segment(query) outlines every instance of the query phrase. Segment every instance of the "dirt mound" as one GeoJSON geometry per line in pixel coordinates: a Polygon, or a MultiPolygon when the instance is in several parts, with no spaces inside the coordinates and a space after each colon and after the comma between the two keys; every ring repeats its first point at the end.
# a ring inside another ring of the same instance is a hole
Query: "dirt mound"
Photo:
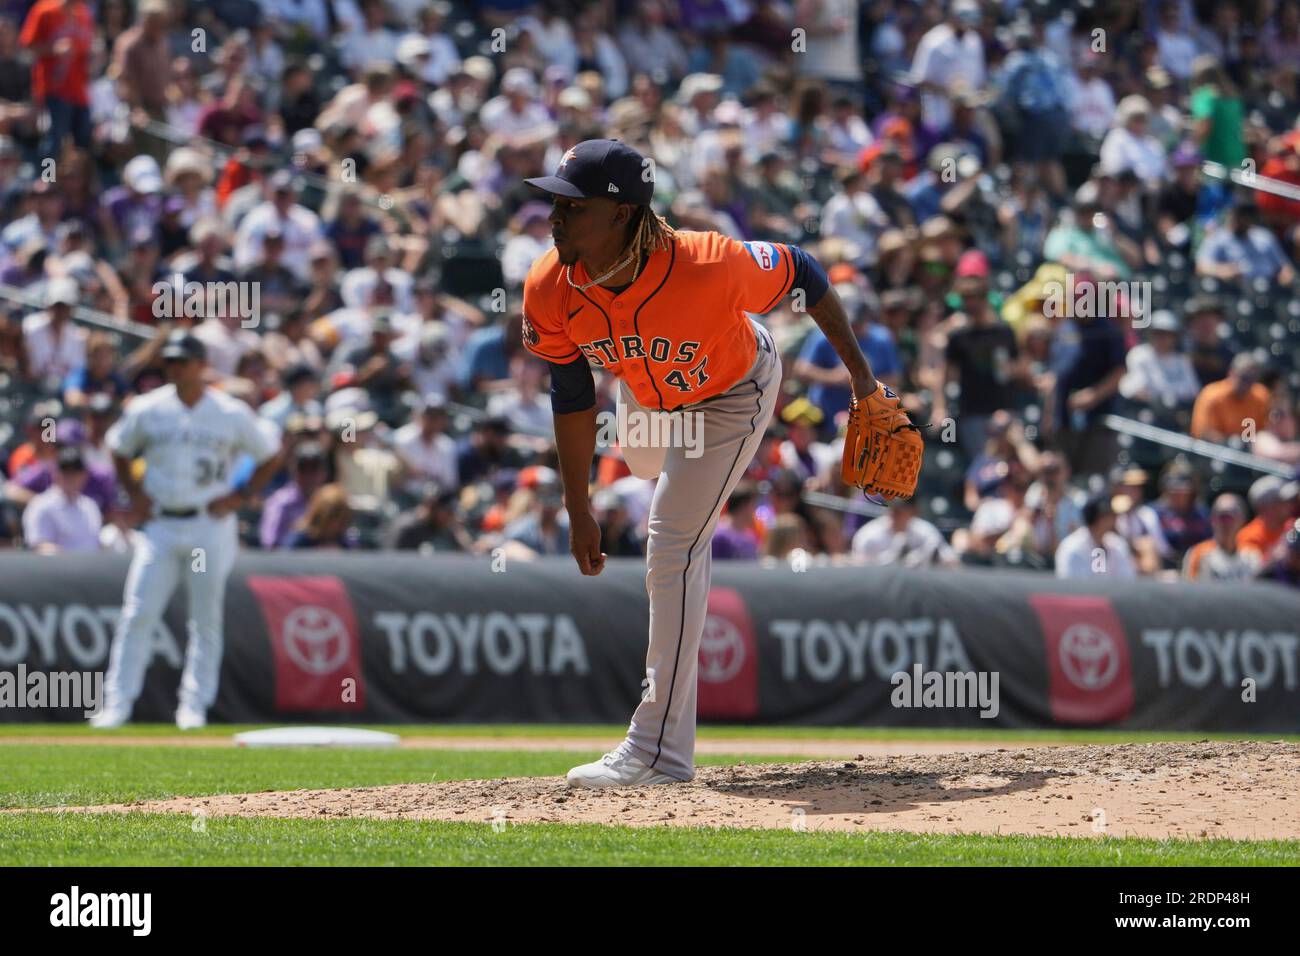
{"type": "Polygon", "coordinates": [[[873,830],[1099,836],[1300,838],[1300,746],[1278,742],[1200,742],[1046,747],[932,754],[874,755],[852,760],[701,768],[695,780],[686,784],[608,791],[568,790],[559,778],[524,778],[187,798],[91,808],[90,812],[199,812],[213,816],[352,817],[485,821],[784,828],[815,830],[873,830]]]}

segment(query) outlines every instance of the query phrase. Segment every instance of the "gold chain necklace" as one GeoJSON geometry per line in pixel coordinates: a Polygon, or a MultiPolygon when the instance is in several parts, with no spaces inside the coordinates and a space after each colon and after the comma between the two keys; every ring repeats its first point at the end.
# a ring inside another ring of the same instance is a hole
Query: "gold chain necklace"
{"type": "MultiPolygon", "coordinates": [[[[577,285],[572,278],[572,265],[566,266],[566,276],[570,285],[579,291],[583,291],[608,279],[626,267],[637,253],[633,252],[628,257],[601,276],[583,285],[577,285]]],[[[643,264],[643,260],[638,256],[636,268],[631,282],[635,282],[643,264]]]]}

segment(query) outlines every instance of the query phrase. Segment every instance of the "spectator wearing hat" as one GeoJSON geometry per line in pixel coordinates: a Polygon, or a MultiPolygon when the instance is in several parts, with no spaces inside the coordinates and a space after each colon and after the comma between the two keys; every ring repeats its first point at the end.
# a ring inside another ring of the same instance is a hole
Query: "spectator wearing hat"
{"type": "Polygon", "coordinates": [[[550,206],[542,201],[531,201],[523,205],[512,219],[511,233],[504,243],[501,256],[503,276],[508,287],[517,289],[522,287],[524,278],[533,262],[554,245],[549,222],[550,206]]]}
{"type": "Polygon", "coordinates": [[[80,290],[77,281],[65,276],[48,281],[45,292],[45,309],[26,318],[23,322],[23,334],[27,352],[26,361],[27,371],[32,380],[50,380],[59,384],[72,371],[86,365],[86,332],[72,323],[72,311],[80,302],[80,290]]]}
{"type": "Polygon", "coordinates": [[[780,414],[780,419],[785,427],[785,437],[779,447],[779,459],[782,468],[799,476],[801,481],[820,486],[829,475],[832,455],[831,446],[816,441],[819,429],[826,420],[822,410],[807,398],[797,398],[787,404],[780,414]]]}
{"type": "Polygon", "coordinates": [[[1014,47],[1003,62],[993,82],[998,92],[999,111],[1004,120],[1010,120],[1007,138],[1014,162],[1033,165],[1039,179],[1055,195],[1064,195],[1066,186],[1065,174],[1060,159],[1068,143],[1070,91],[1066,85],[1066,70],[1043,40],[1042,27],[1027,19],[1018,19],[1012,25],[1011,34],[1014,47]]]}
{"type": "Polygon", "coordinates": [[[1300,419],[1289,395],[1281,393],[1274,397],[1267,424],[1256,433],[1252,451],[1260,457],[1291,466],[1300,466],[1300,419]]]}
{"type": "Polygon", "coordinates": [[[1114,503],[1106,494],[1090,497],[1082,509],[1084,524],[1065,538],[1057,549],[1054,561],[1055,574],[1058,579],[1088,580],[1100,575],[1110,579],[1132,579],[1137,577],[1137,570],[1127,543],[1115,530],[1116,510],[1127,508],[1127,498],[1114,503]]]}
{"type": "Polygon", "coordinates": [[[100,507],[82,491],[88,478],[87,467],[79,449],[74,446],[65,446],[58,450],[50,486],[29,501],[23,513],[23,535],[26,546],[31,550],[45,554],[65,552],[90,552],[99,550],[99,534],[102,523],[100,507]]]}
{"type": "Polygon", "coordinates": [[[512,67],[502,76],[499,95],[487,101],[478,114],[484,129],[504,137],[524,137],[537,135],[551,126],[551,117],[539,98],[539,91],[536,79],[530,71],[522,67],[512,67]]]}
{"type": "Polygon", "coordinates": [[[1068,113],[1074,130],[1085,138],[1096,150],[1113,123],[1116,105],[1113,89],[1101,69],[1103,56],[1089,49],[1082,52],[1076,61],[1074,75],[1067,79],[1069,86],[1068,113]]]}
{"type": "Polygon", "coordinates": [[[410,72],[434,88],[443,87],[462,62],[461,56],[447,28],[447,21],[453,6],[445,0],[434,0],[422,5],[415,19],[415,29],[399,40],[397,60],[410,72]],[[415,44],[416,39],[425,41],[422,47],[415,44]],[[404,51],[402,43],[407,44],[404,51]]]}
{"type": "Polygon", "coordinates": [[[57,232],[66,211],[66,202],[58,183],[38,178],[27,191],[32,200],[32,204],[27,213],[7,224],[0,233],[0,242],[9,255],[26,260],[36,258],[39,254],[40,262],[30,264],[39,279],[45,255],[57,247],[57,232]]]}
{"type": "Polygon", "coordinates": [[[253,322],[260,324],[262,317],[269,314],[282,315],[298,307],[307,295],[309,287],[284,261],[285,245],[284,235],[278,226],[273,225],[264,233],[260,258],[239,272],[239,280],[258,290],[258,303],[259,314],[250,317],[253,322]]]}
{"type": "Polygon", "coordinates": [[[1169,551],[1161,555],[1163,560],[1174,567],[1180,566],[1187,552],[1195,545],[1212,537],[1211,514],[1198,500],[1198,490],[1195,470],[1177,459],[1166,467],[1160,481],[1161,495],[1151,506],[1157,518],[1163,539],[1168,543],[1169,551]]]}
{"type": "Polygon", "coordinates": [[[1046,564],[1051,562],[1061,541],[1083,524],[1081,505],[1084,495],[1069,485],[1069,467],[1065,457],[1056,452],[1048,451],[1040,456],[1036,477],[1025,492],[1023,507],[1007,537],[1021,550],[1037,557],[1046,564]]]}
{"type": "Polygon", "coordinates": [[[1279,545],[1277,554],[1260,569],[1257,576],[1259,579],[1284,584],[1294,588],[1300,587],[1300,526],[1293,525],[1285,533],[1279,545]]]}
{"type": "Polygon", "coordinates": [[[380,226],[371,216],[362,201],[361,194],[357,189],[345,187],[340,195],[335,215],[328,220],[324,228],[324,235],[335,248],[342,266],[349,271],[365,267],[365,255],[372,240],[380,237],[380,226]]]}
{"type": "Polygon", "coordinates": [[[457,463],[457,449],[455,440],[446,433],[448,424],[445,399],[439,394],[429,394],[422,401],[416,419],[396,430],[393,436],[393,448],[407,470],[409,476],[407,491],[417,496],[429,481],[444,489],[454,489],[460,485],[457,463]]]}
{"type": "Polygon", "coordinates": [[[1190,108],[1193,135],[1205,159],[1232,168],[1240,168],[1247,155],[1244,139],[1245,125],[1245,110],[1237,89],[1213,55],[1201,55],[1191,63],[1190,77],[1179,77],[1190,80],[1190,108]]]}
{"type": "Polygon", "coordinates": [[[1158,63],[1180,82],[1186,82],[1192,77],[1192,64],[1199,50],[1196,39],[1189,28],[1190,22],[1184,16],[1184,5],[1178,0],[1160,0],[1154,32],[1158,63]]]}
{"type": "Polygon", "coordinates": [[[1091,474],[1104,472],[1114,462],[1117,445],[1115,434],[1103,423],[1105,416],[1114,412],[1120,383],[1126,371],[1126,348],[1124,336],[1112,318],[1095,315],[1100,309],[1077,310],[1073,320],[1078,347],[1062,365],[1056,380],[1054,400],[1056,439],[1069,458],[1075,473],[1091,474]]]}
{"type": "Polygon", "coordinates": [[[318,442],[310,441],[297,445],[292,455],[289,471],[289,480],[267,498],[263,504],[258,533],[260,547],[269,550],[286,546],[307,509],[309,502],[315,493],[327,480],[327,452],[318,442]]]}
{"type": "Polygon", "coordinates": [[[1196,269],[1198,274],[1228,282],[1238,282],[1256,279],[1264,279],[1278,286],[1289,286],[1295,278],[1295,271],[1274,234],[1259,223],[1259,210],[1252,195],[1242,192],[1228,211],[1223,221],[1210,227],[1197,252],[1196,269]]]}
{"type": "Polygon", "coordinates": [[[1190,238],[1190,230],[1200,210],[1200,172],[1201,156],[1191,143],[1184,143],[1174,150],[1169,160],[1173,176],[1160,189],[1156,199],[1156,236],[1170,246],[1186,246],[1190,238]]]}
{"type": "Polygon", "coordinates": [[[1173,556],[1173,549],[1166,537],[1157,512],[1146,500],[1146,490],[1151,477],[1145,470],[1135,467],[1117,470],[1112,481],[1112,503],[1124,502],[1123,508],[1117,508],[1116,531],[1129,545],[1141,574],[1156,574],[1164,562],[1173,556]]]}
{"type": "Polygon", "coordinates": [[[31,82],[33,100],[46,112],[48,126],[40,147],[40,155],[58,161],[62,159],[63,140],[70,134],[79,150],[91,147],[91,128],[89,104],[89,70],[91,54],[96,38],[96,27],[88,4],[81,0],[38,0],[27,12],[19,38],[22,46],[32,53],[31,82]]]}
{"type": "Polygon", "coordinates": [[[423,553],[470,553],[474,548],[473,540],[461,521],[457,508],[458,494],[455,488],[443,489],[433,482],[424,486],[418,503],[414,509],[399,516],[390,530],[386,545],[389,549],[415,551],[423,553]]]}
{"type": "MultiPolygon", "coordinates": [[[[813,328],[805,339],[793,369],[795,377],[808,384],[808,399],[820,412],[822,420],[831,427],[837,416],[848,409],[852,394],[848,374],[830,342],[819,329],[813,328]]],[[[889,330],[875,321],[876,304],[869,301],[858,284],[850,282],[838,282],[833,287],[843,303],[852,331],[878,380],[896,390],[900,384],[902,365],[897,346],[889,330]]]]}
{"type": "Polygon", "coordinates": [[[922,92],[922,113],[925,125],[934,130],[944,129],[951,120],[950,94],[960,88],[975,90],[983,88],[986,82],[986,67],[983,40],[978,30],[982,16],[978,0],[951,0],[946,18],[927,31],[918,42],[911,69],[911,77],[922,92]]]}
{"type": "Polygon", "coordinates": [[[910,498],[893,502],[885,513],[863,525],[853,536],[849,553],[866,565],[917,568],[934,566],[957,567],[961,561],[936,526],[919,516],[916,502],[910,498]]]}
{"type": "Polygon", "coordinates": [[[410,388],[410,365],[399,358],[392,348],[398,334],[389,315],[380,311],[375,313],[370,326],[370,334],[360,343],[342,350],[334,365],[335,371],[350,371],[353,376],[352,385],[366,390],[380,419],[390,424],[397,424],[405,416],[401,401],[401,394],[410,388]]]}
{"type": "Polygon", "coordinates": [[[1245,522],[1245,504],[1238,495],[1226,493],[1216,498],[1210,510],[1211,537],[1188,548],[1182,564],[1182,577],[1190,581],[1241,581],[1254,577],[1261,565],[1259,553],[1252,551],[1242,551],[1237,545],[1237,537],[1245,522]]]}
{"type": "Polygon", "coordinates": [[[838,238],[853,244],[858,251],[858,265],[874,262],[878,238],[892,224],[868,188],[867,175],[855,168],[848,168],[839,179],[840,188],[826,203],[822,211],[820,233],[823,239],[838,238]]]}
{"type": "Polygon", "coordinates": [[[956,419],[957,439],[962,452],[971,460],[985,444],[990,418],[994,412],[1011,406],[1013,380],[1018,376],[1019,350],[1014,333],[988,301],[990,268],[987,258],[981,251],[969,250],[958,259],[954,287],[961,300],[961,309],[954,322],[955,328],[948,334],[939,384],[934,393],[932,417],[938,423],[948,417],[947,384],[956,383],[960,391],[960,413],[956,419]]]}
{"type": "Polygon", "coordinates": [[[529,492],[533,498],[526,513],[511,522],[505,527],[503,535],[505,541],[524,546],[535,555],[558,555],[567,554],[569,550],[569,522],[568,515],[563,506],[563,491],[557,474],[550,468],[529,492]]]}
{"type": "Polygon", "coordinates": [[[264,201],[249,212],[240,223],[234,239],[234,262],[237,269],[247,269],[262,258],[265,235],[278,231],[284,242],[283,262],[301,282],[310,281],[309,248],[325,235],[316,213],[296,203],[296,179],[288,170],[279,170],[268,179],[264,201]]]}
{"type": "MultiPolygon", "coordinates": [[[[36,496],[51,487],[58,472],[58,456],[61,449],[71,447],[82,451],[85,441],[84,425],[74,419],[62,419],[56,424],[54,441],[39,441],[33,444],[34,460],[15,474],[5,485],[5,497],[19,507],[24,507],[36,496]]],[[[116,477],[111,469],[88,465],[86,481],[81,490],[94,501],[102,514],[110,506],[117,488],[116,477]]]]}
{"type": "Polygon", "coordinates": [[[1251,353],[1240,353],[1233,358],[1226,378],[1203,387],[1197,397],[1193,408],[1190,433],[1195,438],[1221,443],[1252,434],[1266,426],[1271,405],[1271,395],[1268,388],[1260,382],[1262,369],[1258,360],[1251,353]]]}
{"type": "Polygon", "coordinates": [[[179,226],[188,231],[201,219],[213,217],[218,214],[215,193],[211,186],[213,175],[213,160],[192,147],[183,147],[176,150],[167,158],[163,170],[163,182],[175,194],[171,197],[179,200],[179,209],[176,215],[179,226]]]}
{"type": "Polygon", "coordinates": [[[225,254],[227,243],[227,231],[219,218],[214,215],[197,220],[189,229],[189,250],[178,255],[172,261],[170,272],[183,274],[187,281],[204,284],[234,282],[237,278],[231,261],[225,254]]]}
{"type": "Polygon", "coordinates": [[[1042,251],[1043,258],[1060,264],[1072,272],[1090,274],[1099,279],[1129,279],[1132,269],[1141,264],[1141,251],[1131,242],[1113,230],[1099,203],[1097,183],[1091,181],[1082,185],[1075,193],[1070,217],[1062,216],[1046,237],[1042,251]]]}
{"type": "MultiPolygon", "coordinates": [[[[638,526],[633,517],[627,496],[612,488],[602,488],[592,496],[592,508],[601,531],[602,546],[608,555],[614,557],[645,557],[645,547],[646,529],[638,526]]],[[[716,536],[713,542],[714,558],[718,557],[716,536]]]]}
{"type": "Polygon", "coordinates": [[[1032,480],[1032,473],[1015,457],[997,463],[995,470],[995,493],[983,497],[974,510],[969,527],[955,530],[952,539],[953,549],[965,563],[988,564],[1000,563],[1012,551],[1017,551],[1017,560],[1025,549],[1016,523],[1026,517],[1025,503],[1027,492],[1032,480]]]}
{"type": "Polygon", "coordinates": [[[1243,526],[1237,536],[1237,545],[1243,552],[1254,551],[1264,560],[1271,555],[1283,536],[1292,525],[1295,515],[1298,488],[1296,482],[1285,482],[1280,478],[1269,475],[1257,479],[1251,486],[1248,493],[1248,499],[1254,518],[1243,526]]]}
{"type": "Polygon", "coordinates": [[[548,371],[546,365],[526,352],[521,351],[511,356],[509,364],[510,374],[509,381],[493,391],[488,398],[486,409],[489,415],[504,418],[516,433],[545,439],[539,445],[546,446],[554,435],[554,421],[549,398],[548,371]]]}
{"type": "Polygon", "coordinates": [[[1200,391],[1200,385],[1190,358],[1181,347],[1182,327],[1174,313],[1160,309],[1151,316],[1147,341],[1132,348],[1126,356],[1126,372],[1120,383],[1120,394],[1125,398],[1139,403],[1154,411],[1166,426],[1177,424],[1177,412],[1189,409],[1200,391]]]}
{"type": "MultiPolygon", "coordinates": [[[[171,82],[172,57],[167,33],[170,17],[168,0],[141,0],[137,8],[137,21],[118,36],[113,46],[111,72],[116,78],[116,89],[123,102],[133,110],[140,110],[153,120],[165,120],[167,103],[166,92],[171,82]]],[[[164,143],[141,130],[134,134],[138,152],[153,155],[156,159],[164,155],[167,148],[164,143]]]]}
{"type": "Polygon", "coordinates": [[[345,307],[355,309],[363,308],[371,299],[372,293],[381,280],[392,288],[394,309],[401,314],[408,314],[415,308],[412,293],[414,279],[410,271],[400,268],[396,251],[384,236],[376,234],[367,239],[364,251],[364,261],[361,267],[348,270],[343,276],[340,288],[340,294],[345,307]]]}
{"type": "Polygon", "coordinates": [[[1222,307],[1216,299],[1206,296],[1198,296],[1188,300],[1184,310],[1188,327],[1188,353],[1201,387],[1226,378],[1235,352],[1220,334],[1223,321],[1222,307]]]}
{"type": "Polygon", "coordinates": [[[363,68],[373,63],[390,63],[396,61],[399,39],[399,35],[387,25],[387,10],[383,0],[361,0],[359,6],[363,23],[356,27],[345,30],[339,44],[339,56],[346,69],[355,75],[363,68]]]}
{"type": "Polygon", "coordinates": [[[1113,176],[1130,171],[1151,189],[1163,181],[1166,168],[1166,156],[1164,148],[1158,139],[1149,132],[1151,110],[1149,101],[1141,95],[1133,94],[1121,100],[1116,110],[1115,124],[1103,141],[1100,152],[1100,170],[1113,176]]]}
{"type": "Polygon", "coordinates": [[[963,503],[968,511],[974,512],[985,499],[998,494],[1002,483],[1014,467],[1031,475],[1037,472],[1039,464],[1039,453],[1032,443],[1027,440],[1020,420],[1011,412],[1004,409],[994,412],[987,420],[985,443],[973,457],[965,474],[963,490],[963,503]]]}

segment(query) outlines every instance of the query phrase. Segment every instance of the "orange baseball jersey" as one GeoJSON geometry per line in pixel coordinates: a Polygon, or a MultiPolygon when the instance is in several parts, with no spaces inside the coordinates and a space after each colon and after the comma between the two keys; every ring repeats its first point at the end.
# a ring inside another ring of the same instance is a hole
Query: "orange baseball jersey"
{"type": "MultiPolygon", "coordinates": [[[[771,311],[793,287],[796,267],[788,244],[738,241],[715,232],[677,231],[668,248],[651,253],[634,284],[617,295],[598,285],[581,291],[570,285],[554,248],[535,261],[524,282],[523,342],[531,354],[562,365],[584,354],[591,365],[625,380],[638,402],[648,409],[671,410],[715,396],[729,389],[753,366],[758,342],[745,313],[761,315],[771,311]]],[[[573,266],[572,281],[580,286],[591,279],[580,261],[573,266]]]]}

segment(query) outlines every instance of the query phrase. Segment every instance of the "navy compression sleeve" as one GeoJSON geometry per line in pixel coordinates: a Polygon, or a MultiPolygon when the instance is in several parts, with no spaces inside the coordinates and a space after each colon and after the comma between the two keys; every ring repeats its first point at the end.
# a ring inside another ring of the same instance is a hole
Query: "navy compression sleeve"
{"type": "Polygon", "coordinates": [[[586,410],[595,405],[594,379],[590,365],[585,355],[580,355],[572,361],[564,364],[548,362],[551,374],[551,405],[554,413],[564,414],[586,410]]]}
{"type": "Polygon", "coordinates": [[[791,245],[790,249],[795,270],[795,274],[791,289],[804,289],[806,305],[811,307],[818,304],[829,288],[829,279],[824,269],[818,261],[800,247],[791,245]]]}

